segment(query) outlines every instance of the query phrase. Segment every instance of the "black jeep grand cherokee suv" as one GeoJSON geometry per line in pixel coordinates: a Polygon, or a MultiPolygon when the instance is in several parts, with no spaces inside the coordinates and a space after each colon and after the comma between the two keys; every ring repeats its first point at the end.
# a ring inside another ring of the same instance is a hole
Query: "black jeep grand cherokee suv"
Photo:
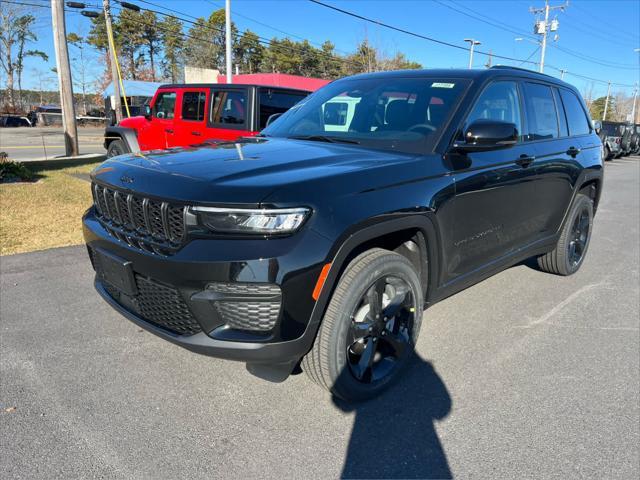
{"type": "Polygon", "coordinates": [[[108,160],[92,173],[94,202],[83,218],[84,234],[96,275],[95,286],[104,299],[131,321],[165,339],[198,353],[246,362],[252,374],[278,381],[301,367],[317,383],[345,399],[362,399],[377,394],[396,377],[411,355],[420,327],[424,308],[528,257],[536,256],[541,270],[567,276],[579,270],[586,254],[603,182],[601,147],[576,88],[551,77],[515,68],[496,67],[486,70],[438,70],[390,72],[360,75],[335,81],[302,101],[257,136],[231,143],[119,156],[108,160]]]}

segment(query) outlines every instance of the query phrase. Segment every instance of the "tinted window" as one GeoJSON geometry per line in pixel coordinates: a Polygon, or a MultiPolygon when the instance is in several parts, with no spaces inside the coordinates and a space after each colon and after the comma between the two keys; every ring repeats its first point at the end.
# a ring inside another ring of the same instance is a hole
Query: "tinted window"
{"type": "Polygon", "coordinates": [[[265,127],[268,119],[271,115],[285,112],[299,101],[307,96],[303,94],[296,94],[283,92],[279,92],[267,89],[261,89],[260,94],[260,110],[259,114],[260,122],[259,128],[261,129],[265,127]]]}
{"type": "Polygon", "coordinates": [[[561,89],[561,95],[568,121],[570,134],[572,135],[579,135],[588,134],[590,131],[590,125],[584,110],[582,107],[581,103],[574,93],[564,89],[561,89]]]}
{"type": "Polygon", "coordinates": [[[348,103],[342,102],[334,102],[325,104],[324,109],[324,124],[326,125],[345,126],[347,123],[348,103]]]}
{"type": "Polygon", "coordinates": [[[182,118],[185,120],[200,121],[204,120],[204,114],[206,99],[206,92],[184,92],[182,102],[182,118]]]}
{"type": "Polygon", "coordinates": [[[565,137],[569,135],[566,116],[565,111],[566,105],[564,108],[559,95],[558,89],[553,88],[554,99],[558,113],[559,121],[560,136],[565,137]]]}
{"type": "Polygon", "coordinates": [[[153,116],[160,119],[173,119],[174,115],[176,96],[176,92],[161,92],[157,97],[153,109],[153,116]]]}
{"type": "Polygon", "coordinates": [[[478,99],[465,124],[465,130],[473,122],[480,119],[496,120],[515,124],[520,135],[522,135],[521,117],[518,91],[516,83],[511,81],[497,81],[486,87],[478,99]]]}
{"type": "Polygon", "coordinates": [[[246,93],[243,91],[218,91],[213,94],[211,121],[212,123],[234,125],[241,125],[245,123],[246,115],[246,93]]]}
{"type": "Polygon", "coordinates": [[[550,139],[558,137],[558,121],[557,114],[552,94],[551,88],[545,85],[530,83],[525,83],[525,102],[528,124],[528,132],[527,139],[531,140],[550,139]]]}
{"type": "Polygon", "coordinates": [[[352,78],[334,82],[322,88],[290,109],[276,122],[266,127],[262,134],[278,137],[319,137],[326,141],[344,142],[351,145],[413,153],[425,153],[439,136],[440,131],[455,108],[460,96],[468,84],[467,80],[423,76],[425,77],[394,77],[352,78]]]}

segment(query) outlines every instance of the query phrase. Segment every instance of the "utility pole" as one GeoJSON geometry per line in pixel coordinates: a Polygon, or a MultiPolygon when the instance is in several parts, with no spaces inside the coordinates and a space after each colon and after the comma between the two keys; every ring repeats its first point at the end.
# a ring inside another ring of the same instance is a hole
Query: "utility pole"
{"type": "Polygon", "coordinates": [[[638,91],[638,85],[637,82],[634,91],[633,100],[631,118],[631,122],[635,124],[636,123],[637,123],[635,118],[636,104],[637,97],[638,91]]]}
{"type": "Polygon", "coordinates": [[[549,18],[550,11],[558,9],[562,11],[569,5],[568,0],[564,5],[550,6],[549,4],[549,0],[545,0],[545,8],[535,8],[531,7],[529,11],[535,15],[542,13],[544,13],[544,21],[536,21],[534,28],[534,32],[537,34],[542,35],[541,48],[541,58],[539,66],[539,72],[544,74],[544,66],[547,42],[547,36],[549,32],[557,31],[559,24],[558,20],[553,19],[550,25],[549,18]]]}
{"type": "Polygon", "coordinates": [[[564,80],[565,73],[567,73],[567,70],[562,69],[560,70],[561,74],[561,80],[564,80]]]}
{"type": "Polygon", "coordinates": [[[122,115],[121,96],[116,55],[116,49],[113,38],[113,34],[110,4],[109,0],[103,0],[103,7],[107,32],[110,58],[110,64],[113,88],[114,101],[112,107],[115,110],[116,120],[118,124],[122,121],[122,115]]]}
{"type": "Polygon", "coordinates": [[[232,84],[232,52],[231,23],[230,0],[225,0],[225,26],[226,48],[226,79],[228,84],[232,84]]]}
{"type": "Polygon", "coordinates": [[[602,121],[605,121],[608,109],[608,105],[610,96],[611,85],[611,81],[609,81],[608,84],[607,97],[606,95],[605,105],[603,113],[602,121]]]}
{"type": "Polygon", "coordinates": [[[65,145],[65,152],[66,156],[75,156],[79,155],[77,129],[74,104],[72,82],[68,51],[66,40],[66,29],[64,13],[64,5],[63,0],[51,0],[52,22],[56,59],[62,115],[65,145]]]}
{"type": "Polygon", "coordinates": [[[480,46],[481,42],[474,39],[467,38],[463,40],[469,43],[470,44],[469,49],[469,58],[468,69],[471,69],[473,64],[473,58],[474,46],[479,44],[480,46]]]}

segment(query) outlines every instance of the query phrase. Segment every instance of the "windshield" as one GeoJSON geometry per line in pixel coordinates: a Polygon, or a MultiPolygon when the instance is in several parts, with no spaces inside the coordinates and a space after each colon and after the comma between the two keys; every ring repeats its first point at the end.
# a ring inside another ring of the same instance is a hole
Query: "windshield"
{"type": "Polygon", "coordinates": [[[289,110],[275,122],[262,131],[262,135],[352,144],[372,148],[384,149],[410,153],[425,153],[431,149],[467,84],[468,80],[421,77],[417,78],[394,78],[378,78],[348,79],[334,82],[319,90],[289,110]]]}

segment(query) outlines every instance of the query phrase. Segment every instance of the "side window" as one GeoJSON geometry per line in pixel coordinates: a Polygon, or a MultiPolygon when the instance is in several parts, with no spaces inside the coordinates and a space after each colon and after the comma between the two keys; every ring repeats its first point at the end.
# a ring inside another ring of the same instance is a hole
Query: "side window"
{"type": "Polygon", "coordinates": [[[557,88],[552,88],[554,99],[558,113],[560,137],[567,137],[569,134],[567,123],[567,118],[565,112],[565,108],[560,98],[559,92],[557,88]]]}
{"type": "Polygon", "coordinates": [[[344,102],[333,102],[325,104],[324,109],[324,124],[327,125],[341,126],[345,126],[347,122],[348,104],[344,102]]]}
{"type": "Polygon", "coordinates": [[[525,102],[528,124],[527,141],[558,138],[559,134],[558,127],[558,118],[554,102],[551,88],[549,86],[535,83],[525,83],[525,102]]]}
{"type": "Polygon", "coordinates": [[[568,120],[569,127],[569,131],[572,136],[587,134],[591,131],[588,119],[581,103],[574,93],[562,88],[560,92],[568,120]]]}
{"type": "Polygon", "coordinates": [[[212,97],[211,122],[217,124],[240,126],[244,124],[246,119],[246,93],[243,91],[216,91],[212,97]]]}
{"type": "Polygon", "coordinates": [[[265,127],[268,119],[271,115],[278,113],[283,113],[292,107],[307,95],[273,91],[270,89],[263,89],[260,90],[259,103],[260,103],[259,112],[259,120],[260,118],[259,128],[261,129],[265,127]]]}
{"type": "Polygon", "coordinates": [[[174,115],[176,98],[176,92],[161,92],[156,98],[154,105],[152,114],[154,118],[163,119],[173,119],[174,115]]]}
{"type": "Polygon", "coordinates": [[[183,120],[196,121],[200,121],[204,120],[204,114],[206,99],[206,92],[184,92],[182,99],[182,107],[181,114],[183,120]]]}
{"type": "Polygon", "coordinates": [[[485,88],[476,102],[465,123],[465,130],[473,122],[480,119],[494,120],[512,123],[516,125],[517,129],[522,139],[522,131],[521,116],[518,90],[516,82],[510,81],[496,81],[485,88]]]}

